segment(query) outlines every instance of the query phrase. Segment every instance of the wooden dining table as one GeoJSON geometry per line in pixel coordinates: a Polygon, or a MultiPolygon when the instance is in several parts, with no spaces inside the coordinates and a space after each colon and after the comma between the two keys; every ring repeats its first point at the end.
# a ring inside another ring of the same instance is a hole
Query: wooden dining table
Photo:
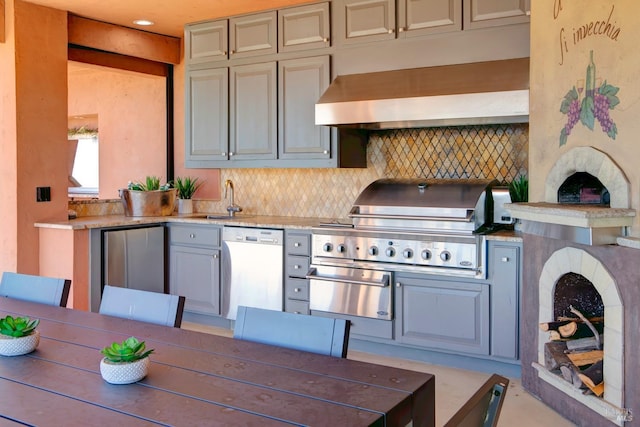
{"type": "Polygon", "coordinates": [[[7,425],[58,426],[87,425],[240,426],[300,425],[319,426],[403,426],[412,421],[414,426],[433,426],[435,422],[435,378],[431,374],[272,346],[210,334],[7,298],[0,298],[0,316],[26,316],[39,319],[40,344],[34,352],[21,356],[0,356],[0,427],[7,425]],[[148,349],[154,349],[148,375],[136,384],[115,385],[105,382],[100,375],[100,349],[116,341],[121,342],[130,336],[145,341],[148,349]]]}

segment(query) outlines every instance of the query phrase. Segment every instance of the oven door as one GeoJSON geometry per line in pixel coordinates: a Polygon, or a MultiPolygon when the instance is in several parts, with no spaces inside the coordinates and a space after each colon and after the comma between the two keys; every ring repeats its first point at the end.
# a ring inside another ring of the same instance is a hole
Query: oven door
{"type": "Polygon", "coordinates": [[[310,280],[310,290],[309,299],[310,309],[319,311],[386,320],[390,320],[394,317],[392,311],[391,272],[363,269],[348,267],[339,267],[320,265],[312,265],[306,277],[310,280]]]}

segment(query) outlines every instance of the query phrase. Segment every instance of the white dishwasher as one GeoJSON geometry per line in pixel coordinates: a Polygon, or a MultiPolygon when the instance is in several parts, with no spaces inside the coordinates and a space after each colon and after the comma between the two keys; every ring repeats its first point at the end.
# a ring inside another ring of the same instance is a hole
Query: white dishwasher
{"type": "Polygon", "coordinates": [[[224,226],[223,231],[222,301],[221,306],[223,316],[228,319],[235,320],[238,306],[241,305],[282,311],[283,305],[283,264],[284,250],[283,246],[284,230],[246,227],[224,226]]]}

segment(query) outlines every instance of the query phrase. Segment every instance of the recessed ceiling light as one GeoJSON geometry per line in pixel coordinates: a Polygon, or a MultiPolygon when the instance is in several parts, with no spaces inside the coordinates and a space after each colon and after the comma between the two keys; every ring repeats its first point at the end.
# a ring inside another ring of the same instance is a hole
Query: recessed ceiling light
{"type": "Polygon", "coordinates": [[[143,19],[139,19],[133,21],[134,24],[144,26],[149,26],[154,25],[154,22],[149,20],[143,19]]]}

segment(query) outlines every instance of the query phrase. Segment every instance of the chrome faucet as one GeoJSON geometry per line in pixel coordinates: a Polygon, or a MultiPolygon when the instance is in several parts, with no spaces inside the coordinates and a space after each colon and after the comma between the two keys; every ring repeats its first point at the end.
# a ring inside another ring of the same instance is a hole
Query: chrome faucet
{"type": "Polygon", "coordinates": [[[229,203],[226,209],[231,217],[235,216],[235,212],[241,212],[242,208],[234,203],[234,187],[233,183],[229,178],[225,182],[225,194],[224,196],[226,200],[230,192],[229,203]]]}

